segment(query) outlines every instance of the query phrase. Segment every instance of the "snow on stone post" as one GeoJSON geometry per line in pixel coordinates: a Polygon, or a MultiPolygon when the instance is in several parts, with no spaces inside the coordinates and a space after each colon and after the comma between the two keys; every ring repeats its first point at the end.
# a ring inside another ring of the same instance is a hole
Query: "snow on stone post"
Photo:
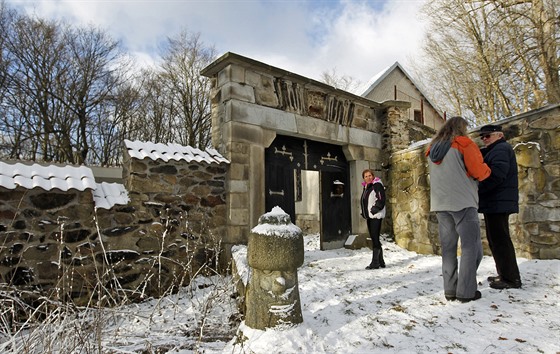
{"type": "Polygon", "coordinates": [[[248,239],[247,256],[248,263],[252,270],[246,293],[246,308],[245,325],[255,329],[263,329],[270,328],[283,324],[298,324],[303,322],[298,285],[297,268],[303,264],[304,256],[303,238],[301,229],[292,223],[289,216],[279,207],[274,207],[271,212],[263,214],[259,219],[259,224],[252,229],[248,239]]]}

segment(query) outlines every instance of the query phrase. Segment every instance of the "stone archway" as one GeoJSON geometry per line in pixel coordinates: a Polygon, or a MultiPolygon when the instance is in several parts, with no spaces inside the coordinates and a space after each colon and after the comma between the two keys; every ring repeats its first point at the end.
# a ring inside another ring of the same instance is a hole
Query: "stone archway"
{"type": "Polygon", "coordinates": [[[392,148],[391,134],[385,132],[388,126],[398,130],[398,125],[410,104],[406,102],[392,101],[381,104],[310,79],[233,53],[227,53],[203,70],[202,74],[213,80],[212,118],[212,144],[231,162],[227,176],[227,234],[222,238],[225,249],[225,260],[230,260],[230,246],[237,244],[246,244],[249,231],[257,224],[259,216],[266,212],[265,183],[265,151],[278,135],[341,146],[348,165],[351,229],[352,234],[366,235],[366,224],[361,219],[359,209],[361,174],[362,169],[370,168],[383,175],[382,165],[387,164],[390,155],[382,151],[392,148]]]}

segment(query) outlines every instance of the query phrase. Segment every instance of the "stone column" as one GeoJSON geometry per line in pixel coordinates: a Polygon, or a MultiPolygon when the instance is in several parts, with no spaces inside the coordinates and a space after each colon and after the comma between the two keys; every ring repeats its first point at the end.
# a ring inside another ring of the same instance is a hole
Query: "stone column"
{"type": "MultiPolygon", "coordinates": [[[[388,157],[393,152],[398,150],[405,149],[410,143],[410,139],[409,130],[407,126],[408,119],[407,117],[407,113],[410,108],[410,102],[394,101],[385,101],[382,105],[385,110],[387,124],[386,129],[386,133],[388,137],[386,143],[386,147],[389,151],[388,157]]],[[[390,161],[382,161],[384,164],[390,161]]]]}
{"type": "Polygon", "coordinates": [[[303,264],[304,256],[303,236],[300,228],[291,223],[290,218],[280,207],[274,207],[272,211],[263,215],[259,219],[259,224],[251,230],[248,242],[247,255],[248,263],[251,268],[251,275],[248,283],[246,297],[246,310],[245,325],[255,329],[261,329],[271,328],[281,324],[298,324],[303,322],[298,285],[297,268],[303,264]]]}

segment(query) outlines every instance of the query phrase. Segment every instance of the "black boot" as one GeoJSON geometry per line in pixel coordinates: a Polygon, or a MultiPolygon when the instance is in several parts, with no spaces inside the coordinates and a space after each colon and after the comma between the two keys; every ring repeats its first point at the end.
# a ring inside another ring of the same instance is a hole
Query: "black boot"
{"type": "Polygon", "coordinates": [[[380,266],[380,258],[381,248],[375,248],[373,249],[373,253],[372,262],[365,268],[368,269],[378,269],[380,266]]]}
{"type": "Polygon", "coordinates": [[[381,247],[380,252],[380,256],[379,263],[381,268],[385,268],[386,266],[383,256],[383,250],[381,247]]]}

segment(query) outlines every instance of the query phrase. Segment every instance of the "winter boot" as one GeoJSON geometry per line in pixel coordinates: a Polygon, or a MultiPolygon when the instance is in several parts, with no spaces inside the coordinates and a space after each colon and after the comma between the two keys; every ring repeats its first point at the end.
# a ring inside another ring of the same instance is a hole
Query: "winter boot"
{"type": "Polygon", "coordinates": [[[373,251],[373,255],[371,263],[365,268],[368,269],[378,269],[380,266],[380,258],[381,248],[374,248],[373,251]]]}
{"type": "Polygon", "coordinates": [[[380,252],[379,264],[381,268],[385,268],[386,266],[383,256],[383,250],[381,247],[380,252]]]}

